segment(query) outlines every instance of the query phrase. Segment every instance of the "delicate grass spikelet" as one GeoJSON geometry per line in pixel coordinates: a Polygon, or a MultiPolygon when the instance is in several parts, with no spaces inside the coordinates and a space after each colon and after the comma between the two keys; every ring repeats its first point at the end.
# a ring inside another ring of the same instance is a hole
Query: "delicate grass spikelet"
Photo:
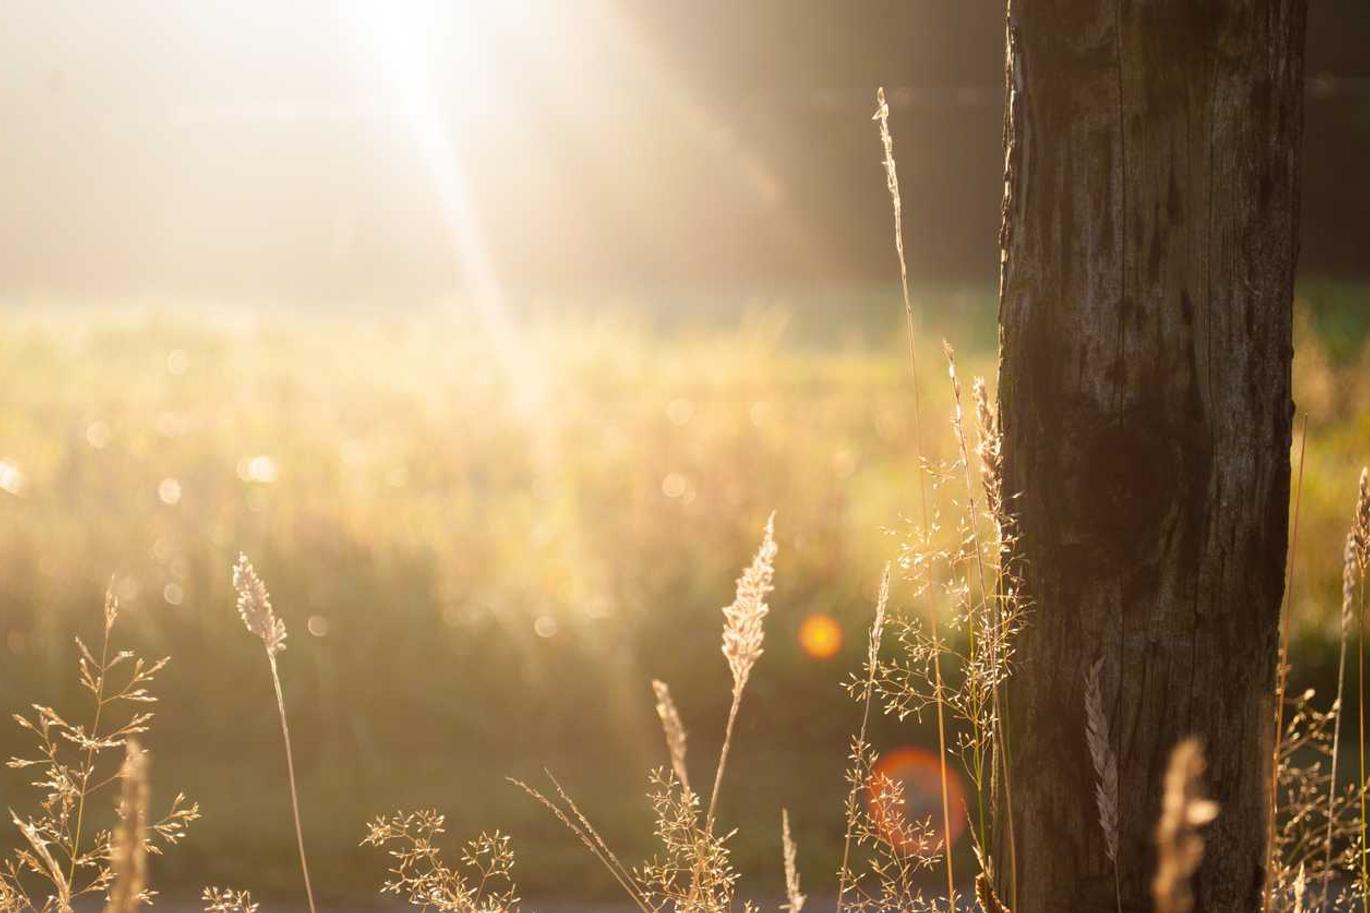
{"type": "Polygon", "coordinates": [[[887,562],[883,569],[879,585],[873,622],[869,634],[867,659],[863,689],[863,699],[868,711],[871,693],[874,689],[874,680],[878,670],[879,654],[888,604],[891,572],[891,565],[887,562]]]}
{"type": "Polygon", "coordinates": [[[1188,913],[1194,905],[1189,880],[1202,861],[1204,844],[1198,829],[1214,820],[1218,813],[1218,804],[1202,797],[1199,780],[1206,766],[1198,741],[1191,738],[1180,743],[1172,753],[1165,778],[1162,808],[1156,831],[1158,862],[1152,885],[1153,902],[1157,913],[1188,913]]]}
{"type": "Polygon", "coordinates": [[[976,452],[980,460],[982,483],[985,491],[987,512],[994,522],[998,537],[1002,543],[1004,520],[1002,489],[1002,439],[997,418],[990,401],[984,378],[976,376],[972,384],[972,396],[976,411],[977,429],[977,441],[976,452]]]}
{"type": "Polygon", "coordinates": [[[206,887],[202,893],[202,897],[204,913],[258,913],[258,904],[253,901],[250,892],[214,887],[206,887]]]}
{"type": "Polygon", "coordinates": [[[126,757],[120,774],[122,787],[119,809],[119,821],[111,840],[111,868],[113,878],[105,913],[133,913],[145,897],[149,793],[147,756],[134,738],[126,742],[126,757]]]}
{"type": "Polygon", "coordinates": [[[1118,815],[1118,783],[1117,760],[1109,741],[1109,724],[1103,708],[1100,679],[1103,658],[1099,658],[1088,670],[1085,680],[1086,737],[1096,777],[1095,797],[1106,851],[1109,860],[1117,864],[1119,826],[1118,815]]]}
{"type": "Polygon", "coordinates": [[[113,628],[119,612],[119,603],[117,598],[113,592],[113,580],[105,592],[104,609],[105,629],[108,631],[113,628]]]}
{"type": "Polygon", "coordinates": [[[262,640],[269,654],[274,655],[285,649],[286,631],[284,624],[274,613],[267,589],[255,571],[245,554],[240,554],[233,569],[233,584],[237,594],[237,609],[248,631],[262,640]]]}
{"type": "Polygon", "coordinates": [[[443,861],[436,843],[445,832],[444,816],[429,810],[378,817],[370,823],[362,845],[385,849],[391,862],[381,893],[398,895],[420,910],[438,913],[517,913],[520,901],[511,875],[515,859],[509,837],[498,832],[486,833],[465,843],[456,866],[443,861]]]}
{"type": "Polygon", "coordinates": [[[655,707],[661,722],[673,770],[685,790],[690,790],[686,766],[687,734],[672,698],[667,684],[659,680],[652,680],[652,686],[656,699],[655,707]]]}
{"type": "Polygon", "coordinates": [[[798,850],[791,835],[787,810],[782,809],[782,844],[787,903],[781,907],[789,913],[800,913],[806,901],[806,896],[801,893],[796,859],[798,850]]]}
{"type": "Polygon", "coordinates": [[[762,655],[764,635],[763,621],[769,611],[765,598],[773,588],[773,567],[778,548],[774,540],[774,512],[767,520],[762,543],[751,564],[738,579],[734,601],[723,609],[725,620],[721,650],[727,659],[732,674],[734,695],[739,695],[745,686],[756,660],[762,655]]]}
{"type": "Polygon", "coordinates": [[[72,913],[71,899],[73,894],[71,880],[64,872],[51,851],[50,844],[40,827],[33,822],[22,820],[11,811],[12,822],[27,842],[31,853],[25,851],[20,857],[24,866],[29,869],[40,873],[49,880],[55,891],[55,897],[58,913],[72,913]]]}

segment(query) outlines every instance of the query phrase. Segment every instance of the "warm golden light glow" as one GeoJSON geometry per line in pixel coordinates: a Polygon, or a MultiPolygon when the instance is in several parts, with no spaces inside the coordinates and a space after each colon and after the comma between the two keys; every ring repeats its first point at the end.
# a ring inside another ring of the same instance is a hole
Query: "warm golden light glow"
{"type": "Polygon", "coordinates": [[[808,657],[817,660],[829,660],[840,652],[843,642],[843,630],[839,622],[831,616],[823,613],[814,613],[807,616],[800,625],[798,637],[801,648],[808,657]]]}

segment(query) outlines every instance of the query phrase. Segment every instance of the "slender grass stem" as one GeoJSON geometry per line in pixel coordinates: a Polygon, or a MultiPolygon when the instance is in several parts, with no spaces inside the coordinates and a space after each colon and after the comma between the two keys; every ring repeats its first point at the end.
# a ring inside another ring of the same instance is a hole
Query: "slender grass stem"
{"type": "MultiPolygon", "coordinates": [[[[901,292],[905,318],[906,341],[913,387],[913,434],[919,484],[921,520],[925,536],[931,531],[921,428],[921,393],[916,351],[916,331],[902,231],[902,205],[893,150],[893,139],[888,127],[888,107],[882,86],[877,92],[878,106],[875,119],[879,121],[888,189],[892,203],[895,244],[900,273],[901,292]]],[[[933,652],[939,751],[939,772],[944,831],[944,850],[948,887],[948,911],[955,910],[954,880],[954,865],[952,860],[949,787],[946,759],[946,735],[943,686],[941,671],[941,646],[938,634],[937,609],[933,605],[930,612],[934,648],[933,652]]]]}
{"type": "MultiPolygon", "coordinates": [[[[69,867],[67,877],[68,890],[74,890],[74,884],[77,862],[80,857],[80,842],[87,796],[90,794],[89,781],[93,772],[95,749],[93,745],[87,749],[82,770],[82,785],[77,801],[74,830],[71,838],[69,867]]],[[[99,679],[95,697],[95,708],[90,736],[93,742],[99,740],[99,730],[104,704],[104,689],[108,666],[108,652],[113,621],[107,614],[101,653],[99,679]]]]}
{"type": "Polygon", "coordinates": [[[1333,736],[1329,768],[1325,838],[1324,843],[1324,866],[1322,882],[1322,898],[1320,909],[1326,909],[1332,866],[1333,833],[1336,820],[1337,773],[1340,748],[1340,737],[1344,703],[1344,687],[1350,619],[1346,617],[1351,610],[1347,605],[1341,626],[1336,698],[1333,705],[1335,716],[1333,723],[1333,736]]]}
{"type": "MultiPolygon", "coordinates": [[[[866,744],[870,714],[875,689],[883,621],[889,593],[890,567],[887,562],[883,570],[876,610],[876,615],[869,636],[866,670],[866,678],[863,684],[863,709],[856,746],[856,750],[863,753],[867,751],[866,744]]],[[[841,913],[844,898],[849,886],[849,872],[850,852],[855,821],[852,811],[860,785],[859,776],[864,759],[864,755],[855,761],[858,777],[854,777],[848,797],[847,818],[844,836],[842,859],[839,871],[839,889],[834,913],[841,913]]]]}
{"type": "Polygon", "coordinates": [[[725,729],[724,739],[720,751],[720,756],[716,771],[706,818],[706,830],[712,835],[718,798],[730,748],[735,724],[741,701],[741,689],[735,689],[725,729]]]}
{"type": "Polygon", "coordinates": [[[300,862],[310,913],[317,913],[308,868],[300,814],[296,776],[293,759],[293,754],[282,688],[274,652],[267,650],[271,674],[275,691],[285,750],[295,831],[300,862]]]}
{"type": "Polygon", "coordinates": [[[1365,691],[1365,652],[1364,648],[1365,626],[1366,588],[1364,575],[1362,573],[1358,611],[1358,732],[1360,828],[1360,865],[1361,885],[1359,891],[1363,913],[1370,913],[1370,894],[1366,893],[1370,885],[1370,860],[1366,857],[1370,850],[1366,844],[1367,835],[1366,814],[1366,788],[1365,691]]]}

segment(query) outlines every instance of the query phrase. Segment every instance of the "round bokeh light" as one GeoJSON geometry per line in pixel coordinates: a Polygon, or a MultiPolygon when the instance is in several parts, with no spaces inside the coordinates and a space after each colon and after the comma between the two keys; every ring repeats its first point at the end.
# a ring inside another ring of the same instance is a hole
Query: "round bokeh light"
{"type": "MultiPolygon", "coordinates": [[[[944,833],[940,766],[934,753],[916,747],[902,747],[885,753],[876,761],[867,788],[867,803],[870,816],[884,840],[899,850],[910,853],[928,853],[936,851],[944,833]],[[902,805],[891,801],[892,793],[902,798],[902,805]],[[894,790],[884,787],[887,780],[894,790]]],[[[954,770],[948,765],[946,772],[948,809],[950,813],[950,844],[954,845],[965,829],[965,792],[954,770]]]]}

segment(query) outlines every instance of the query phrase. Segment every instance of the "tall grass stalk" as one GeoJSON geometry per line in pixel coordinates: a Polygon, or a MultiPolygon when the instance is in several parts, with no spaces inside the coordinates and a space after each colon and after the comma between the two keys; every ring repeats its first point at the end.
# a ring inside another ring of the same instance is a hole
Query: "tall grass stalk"
{"type": "Polygon", "coordinates": [[[284,744],[298,852],[310,913],[316,913],[303,835],[292,746],[276,656],[285,649],[286,631],[284,624],[274,613],[267,590],[245,555],[240,555],[233,569],[233,582],[237,595],[237,609],[248,631],[261,639],[265,648],[274,688],[284,744]]]}
{"type": "MultiPolygon", "coordinates": [[[[90,743],[87,748],[81,774],[82,782],[76,804],[75,825],[72,837],[67,883],[71,885],[75,880],[87,798],[89,794],[90,778],[93,772],[96,747],[100,738],[100,729],[102,713],[106,703],[105,694],[106,676],[102,673],[98,679],[94,694],[95,704],[92,726],[90,732],[90,743]]],[[[109,669],[109,650],[111,633],[119,610],[118,601],[110,588],[106,593],[104,607],[104,627],[100,661],[100,670],[109,669]]]]}
{"type": "Polygon", "coordinates": [[[1286,569],[1286,578],[1280,618],[1281,638],[1277,661],[1277,682],[1275,700],[1275,715],[1274,744],[1271,762],[1271,778],[1268,798],[1267,845],[1262,912],[1270,913],[1276,845],[1277,819],[1282,742],[1284,734],[1284,712],[1288,680],[1290,631],[1292,621],[1290,617],[1291,591],[1294,580],[1295,557],[1298,540],[1307,438],[1308,416],[1306,412],[1302,417],[1292,530],[1286,569]]]}
{"type": "MultiPolygon", "coordinates": [[[[904,308],[907,346],[914,393],[914,439],[920,494],[920,508],[923,534],[928,535],[930,530],[926,473],[922,443],[921,418],[921,395],[916,354],[915,322],[909,286],[902,230],[902,205],[898,182],[892,135],[888,127],[889,109],[883,86],[877,89],[877,110],[873,118],[878,122],[884,154],[883,162],[893,211],[894,237],[900,272],[902,301],[904,308]]],[[[951,826],[944,696],[937,607],[931,605],[929,613],[932,638],[934,643],[933,664],[938,740],[939,775],[943,824],[943,837],[948,891],[948,910],[955,910],[955,881],[951,842],[951,826]]]]}
{"type": "MultiPolygon", "coordinates": [[[[978,635],[976,622],[978,615],[988,611],[989,602],[982,550],[978,529],[978,508],[970,472],[969,450],[966,438],[960,381],[957,373],[954,349],[944,338],[942,344],[953,395],[952,425],[967,496],[967,530],[978,578],[980,604],[978,608],[972,607],[969,612],[971,623],[967,626],[968,640],[968,675],[973,675],[977,665],[976,658],[978,635]]],[[[988,734],[981,731],[980,722],[983,714],[982,691],[974,687],[966,689],[971,703],[972,750],[970,756],[976,787],[976,801],[980,844],[987,845],[987,832],[984,803],[984,750],[990,743],[988,734]]],[[[993,664],[992,640],[994,636],[987,626],[984,641],[978,648],[991,650],[989,662],[993,664]]],[[[992,686],[992,705],[997,709],[998,682],[992,686]]]]}
{"type": "MultiPolygon", "coordinates": [[[[986,513],[992,524],[996,554],[993,605],[990,621],[991,635],[992,705],[995,742],[992,757],[992,785],[996,783],[994,771],[1002,775],[1005,819],[1009,860],[1010,904],[1017,906],[1017,870],[1016,831],[1014,822],[1012,780],[1008,762],[1010,747],[1006,718],[1007,708],[1000,695],[1000,674],[1007,669],[1011,645],[1007,641],[1015,624],[1013,620],[1023,609],[1005,565],[1011,529],[1003,510],[1002,473],[1002,438],[997,417],[992,408],[984,379],[977,376],[972,383],[972,398],[975,405],[981,481],[985,491],[986,513]]],[[[987,884],[981,892],[993,895],[992,887],[987,884]]],[[[993,805],[997,797],[993,795],[991,801],[993,805]]]]}
{"type": "Polygon", "coordinates": [[[1324,841],[1324,859],[1321,908],[1326,908],[1332,870],[1333,838],[1336,813],[1337,774],[1344,702],[1344,688],[1349,634],[1353,617],[1354,569],[1356,561],[1354,533],[1349,533],[1345,543],[1343,569],[1343,590],[1340,619],[1339,656],[1336,697],[1332,706],[1333,719],[1333,734],[1329,764],[1327,807],[1327,823],[1324,841]]]}
{"type": "Polygon", "coordinates": [[[136,739],[130,738],[125,745],[125,761],[120,771],[121,793],[118,810],[119,822],[110,839],[110,866],[113,877],[104,913],[134,913],[146,897],[147,876],[149,793],[147,756],[136,739]]]}
{"type": "Polygon", "coordinates": [[[1363,468],[1360,476],[1356,511],[1350,538],[1354,545],[1355,557],[1360,580],[1360,600],[1357,614],[1358,622],[1358,731],[1360,827],[1359,856],[1360,880],[1359,891],[1363,913],[1370,913],[1370,863],[1368,859],[1366,811],[1365,666],[1365,608],[1366,572],[1370,565],[1370,469],[1363,468]]]}
{"type": "MultiPolygon", "coordinates": [[[[891,567],[887,562],[883,569],[878,593],[874,619],[868,636],[868,649],[861,686],[863,710],[856,743],[858,754],[865,751],[870,714],[878,671],[878,660],[889,594],[891,567]]],[[[846,821],[841,865],[839,871],[839,889],[835,906],[835,913],[841,913],[844,899],[850,884],[850,852],[856,824],[855,804],[860,800],[857,792],[860,788],[859,781],[854,780],[848,797],[845,817],[846,821]]]]}
{"type": "Polygon", "coordinates": [[[801,892],[797,863],[797,847],[791,835],[787,810],[782,809],[782,859],[786,890],[787,903],[782,907],[788,913],[801,913],[808,897],[801,892]]]}

